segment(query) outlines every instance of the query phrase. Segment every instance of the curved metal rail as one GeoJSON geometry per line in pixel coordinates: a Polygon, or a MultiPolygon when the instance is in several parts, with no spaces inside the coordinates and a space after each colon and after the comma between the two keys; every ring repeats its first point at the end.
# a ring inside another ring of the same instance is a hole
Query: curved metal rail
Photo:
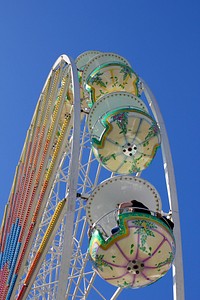
{"type": "Polygon", "coordinates": [[[144,80],[142,80],[144,87],[144,92],[150,107],[155,118],[160,128],[162,139],[161,147],[162,151],[163,164],[165,176],[166,184],[168,195],[169,205],[172,212],[174,222],[175,226],[174,228],[174,232],[176,243],[176,254],[172,270],[173,276],[173,292],[174,300],[184,300],[184,283],[183,268],[182,251],[181,234],[179,213],[178,204],[178,199],[177,195],[175,178],[172,157],[167,133],[164,121],[162,116],[157,102],[152,92],[144,80]]]}

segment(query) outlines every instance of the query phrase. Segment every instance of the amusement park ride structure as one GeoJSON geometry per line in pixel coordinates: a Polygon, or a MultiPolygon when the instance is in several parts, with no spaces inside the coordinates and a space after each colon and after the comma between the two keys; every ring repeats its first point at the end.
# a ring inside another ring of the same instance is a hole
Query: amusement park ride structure
{"type": "Polygon", "coordinates": [[[173,300],[184,300],[184,295],[181,238],[177,194],[171,154],[165,126],[156,100],[146,83],[135,73],[127,60],[117,54],[89,51],[80,55],[75,62],[64,54],[58,58],[51,70],[38,101],[17,167],[12,187],[2,222],[0,240],[0,300],[19,299],[95,299],[95,295],[100,299],[106,299],[98,283],[98,275],[108,284],[114,285],[115,289],[110,299],[115,299],[127,288],[140,288],[152,284],[162,277],[172,266],[173,280],[173,300]],[[165,176],[169,212],[162,212],[162,199],[154,186],[142,177],[142,173],[151,163],[161,145],[163,168],[165,176]],[[132,205],[130,200],[136,200],[147,209],[132,205]],[[127,209],[119,209],[124,202],[127,209]]]}

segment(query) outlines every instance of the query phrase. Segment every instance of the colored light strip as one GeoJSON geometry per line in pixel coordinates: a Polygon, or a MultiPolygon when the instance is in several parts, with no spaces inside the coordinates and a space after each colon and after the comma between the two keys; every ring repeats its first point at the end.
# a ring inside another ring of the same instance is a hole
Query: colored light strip
{"type": "Polygon", "coordinates": [[[0,237],[0,275],[1,279],[0,286],[0,300],[10,299],[12,292],[23,262],[32,234],[36,229],[36,225],[38,214],[50,181],[54,171],[54,167],[60,152],[63,139],[70,123],[71,116],[69,115],[63,120],[60,119],[66,98],[66,95],[69,88],[69,81],[67,78],[66,71],[63,71],[63,66],[65,62],[62,60],[58,67],[52,71],[46,83],[39,100],[29,129],[26,138],[18,166],[17,167],[10,195],[1,228],[0,237]],[[54,142],[56,138],[57,142],[56,147],[51,151],[51,146],[54,142]],[[62,127],[59,130],[59,137],[57,136],[58,124],[62,127]],[[48,170],[46,170],[49,163],[48,170]]]}
{"type": "Polygon", "coordinates": [[[36,268],[40,258],[46,247],[50,237],[54,229],[62,211],[65,205],[66,201],[66,199],[64,199],[58,203],[55,211],[52,217],[48,227],[45,233],[39,248],[31,265],[24,281],[24,283],[17,298],[17,300],[23,299],[22,298],[27,287],[29,283],[35,269],[36,268]]]}

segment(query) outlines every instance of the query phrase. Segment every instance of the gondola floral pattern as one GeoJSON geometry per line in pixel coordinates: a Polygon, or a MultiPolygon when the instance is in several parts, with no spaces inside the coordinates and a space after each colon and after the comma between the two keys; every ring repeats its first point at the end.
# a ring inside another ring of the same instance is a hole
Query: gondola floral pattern
{"type": "Polygon", "coordinates": [[[100,132],[99,136],[92,136],[92,145],[94,153],[98,160],[107,168],[112,165],[112,171],[117,173],[126,174],[130,174],[139,172],[149,166],[154,157],[157,150],[160,144],[160,136],[159,129],[155,121],[148,115],[138,110],[128,108],[126,109],[120,109],[106,115],[102,118],[101,122],[103,126],[100,128],[104,128],[104,131],[97,130],[98,134],[100,132]]]}
{"type": "Polygon", "coordinates": [[[153,283],[163,276],[170,268],[175,255],[175,241],[172,231],[157,218],[148,214],[142,213],[120,213],[119,220],[119,224],[120,232],[113,234],[108,238],[104,239],[101,233],[101,229],[95,230],[94,236],[92,236],[89,248],[90,256],[94,267],[100,276],[110,283],[116,286],[126,288],[136,288],[146,286],[153,283]]]}
{"type": "Polygon", "coordinates": [[[86,90],[91,94],[91,98],[93,102],[97,101],[101,96],[111,92],[122,91],[128,91],[134,95],[139,96],[141,92],[141,83],[137,75],[129,66],[118,63],[112,63],[106,64],[101,66],[93,71],[87,79],[86,90]]]}
{"type": "Polygon", "coordinates": [[[121,133],[125,134],[127,133],[128,117],[128,112],[122,112],[124,113],[120,113],[113,116],[111,120],[111,124],[112,122],[116,122],[116,123],[121,130],[119,133],[120,135],[121,133]]]}

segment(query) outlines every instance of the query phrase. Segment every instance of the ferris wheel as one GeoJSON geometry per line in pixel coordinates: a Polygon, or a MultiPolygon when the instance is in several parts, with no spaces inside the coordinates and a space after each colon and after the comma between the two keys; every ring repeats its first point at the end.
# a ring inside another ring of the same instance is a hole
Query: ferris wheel
{"type": "Polygon", "coordinates": [[[165,126],[155,98],[144,80],[134,72],[129,62],[121,56],[113,53],[104,53],[97,51],[89,51],[82,54],[75,61],[63,54],[53,65],[38,101],[16,171],[8,202],[6,206],[1,228],[0,245],[0,300],[19,299],[108,299],[101,285],[112,286],[109,299],[116,299],[126,289],[140,288],[153,284],[167,273],[172,265],[173,279],[173,300],[184,300],[181,238],[177,194],[171,154],[165,126]],[[151,182],[143,178],[143,170],[149,169],[159,147],[161,147],[163,170],[165,178],[169,211],[164,212],[162,208],[163,201],[156,188],[151,182]]]}

